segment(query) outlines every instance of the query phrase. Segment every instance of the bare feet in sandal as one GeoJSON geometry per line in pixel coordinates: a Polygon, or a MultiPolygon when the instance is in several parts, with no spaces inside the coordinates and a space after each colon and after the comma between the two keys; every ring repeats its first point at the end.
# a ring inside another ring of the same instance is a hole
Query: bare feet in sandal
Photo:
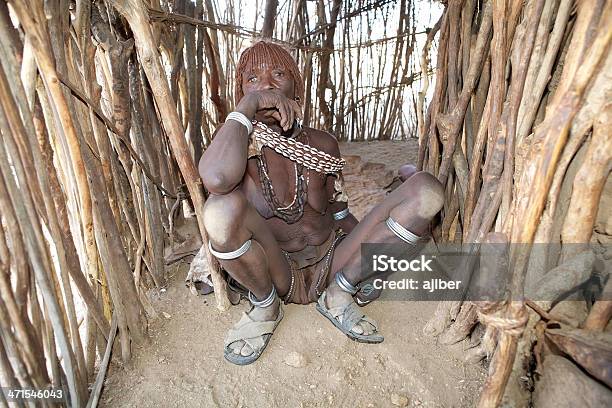
{"type": "MultiPolygon", "coordinates": [[[[346,322],[342,322],[343,314],[336,315],[336,313],[332,313],[340,326],[345,326],[342,330],[346,334],[351,338],[358,341],[364,341],[367,336],[373,340],[364,342],[380,342],[384,339],[378,332],[376,322],[362,314],[360,318],[350,327],[346,327],[346,322]]],[[[325,296],[323,300],[326,308],[330,311],[346,310],[356,306],[352,295],[342,290],[334,280],[326,289],[325,296]]]]}
{"type": "Polygon", "coordinates": [[[259,307],[255,306],[247,313],[243,313],[241,318],[228,333],[225,342],[225,348],[224,355],[227,360],[238,365],[244,365],[249,364],[258,359],[266,347],[277,325],[283,317],[283,313],[279,298],[277,297],[268,307],[259,307]]]}

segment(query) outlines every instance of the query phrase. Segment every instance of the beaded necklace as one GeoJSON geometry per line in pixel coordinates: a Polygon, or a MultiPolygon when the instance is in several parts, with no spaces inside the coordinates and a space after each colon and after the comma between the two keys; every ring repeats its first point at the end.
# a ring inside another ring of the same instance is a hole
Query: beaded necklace
{"type": "Polygon", "coordinates": [[[324,174],[335,173],[341,171],[345,164],[345,159],[335,157],[325,152],[296,140],[298,137],[286,137],[282,136],[261,122],[253,121],[253,140],[259,150],[265,145],[287,158],[307,168],[324,174]]]}

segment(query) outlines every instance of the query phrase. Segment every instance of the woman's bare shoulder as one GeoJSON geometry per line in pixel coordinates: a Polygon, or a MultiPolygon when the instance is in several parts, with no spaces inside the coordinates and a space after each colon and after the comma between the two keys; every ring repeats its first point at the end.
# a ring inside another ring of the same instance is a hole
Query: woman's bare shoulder
{"type": "Polygon", "coordinates": [[[338,142],[335,136],[328,132],[321,130],[308,127],[304,127],[304,131],[306,131],[309,137],[309,141],[310,145],[331,155],[336,157],[340,157],[340,152],[338,142]]]}

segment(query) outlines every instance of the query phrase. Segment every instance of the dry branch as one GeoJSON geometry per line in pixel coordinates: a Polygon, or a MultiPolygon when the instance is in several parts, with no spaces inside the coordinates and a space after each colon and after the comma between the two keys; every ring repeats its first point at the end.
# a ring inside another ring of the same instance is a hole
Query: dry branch
{"type": "MultiPolygon", "coordinates": [[[[130,0],[126,1],[110,0],[111,4],[124,16],[129,23],[135,36],[137,52],[141,63],[146,74],[161,114],[166,119],[162,122],[169,138],[174,154],[190,193],[198,220],[199,227],[204,245],[207,245],[207,238],[203,222],[203,214],[204,198],[201,181],[184,138],[183,128],[170,93],[169,87],[159,59],[159,54],[155,45],[150,26],[149,18],[143,3],[139,0],[130,0]]],[[[218,269],[219,268],[211,268],[213,282],[216,289],[215,294],[217,301],[217,307],[222,310],[226,310],[229,306],[226,285],[218,269]]],[[[215,264],[210,256],[211,266],[215,264]]]]}
{"type": "Polygon", "coordinates": [[[551,324],[552,328],[547,328],[545,331],[546,338],[556,345],[560,350],[567,354],[593,376],[612,389],[612,337],[610,334],[598,333],[594,333],[584,330],[572,328],[567,328],[562,326],[558,328],[559,324],[551,324]]]}

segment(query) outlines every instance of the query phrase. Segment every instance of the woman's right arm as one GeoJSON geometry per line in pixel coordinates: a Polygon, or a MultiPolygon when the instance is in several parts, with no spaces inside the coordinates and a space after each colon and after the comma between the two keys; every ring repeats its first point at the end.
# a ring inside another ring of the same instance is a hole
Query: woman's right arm
{"type": "MultiPolygon", "coordinates": [[[[199,173],[206,188],[211,194],[226,194],[230,192],[242,181],[246,169],[249,139],[248,131],[244,125],[234,120],[227,120],[217,132],[211,143],[202,155],[199,164],[199,173]]],[[[285,130],[291,128],[294,118],[300,115],[299,107],[295,101],[291,101],[277,91],[263,90],[244,95],[235,110],[245,115],[248,120],[252,120],[258,110],[267,110],[267,115],[275,118],[285,130]]]]}
{"type": "MultiPolygon", "coordinates": [[[[247,152],[249,140],[249,135],[245,126],[236,120],[228,120],[219,129],[208,148],[204,152],[199,163],[199,173],[206,188],[211,194],[225,194],[233,190],[242,181],[247,163],[247,152]]],[[[242,113],[251,121],[257,109],[255,98],[245,96],[237,106],[236,111],[242,113]]]]}

